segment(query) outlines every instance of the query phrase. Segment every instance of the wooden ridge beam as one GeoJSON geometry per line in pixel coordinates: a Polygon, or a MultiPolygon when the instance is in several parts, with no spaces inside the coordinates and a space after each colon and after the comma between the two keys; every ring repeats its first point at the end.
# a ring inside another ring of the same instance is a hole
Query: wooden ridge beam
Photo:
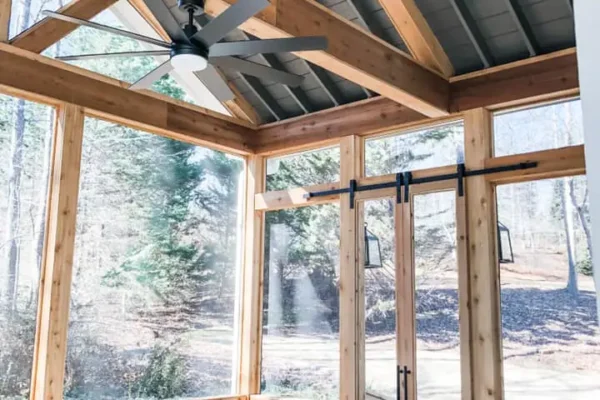
{"type": "Polygon", "coordinates": [[[84,107],[89,115],[110,120],[164,136],[188,142],[243,154],[251,153],[251,147],[255,132],[251,124],[214,112],[147,91],[140,92],[128,90],[126,83],[98,75],[70,65],[4,44],[0,44],[0,87],[5,87],[5,90],[29,99],[51,103],[66,102],[84,107]]]}
{"type": "MultiPolygon", "coordinates": [[[[40,53],[52,45],[60,40],[79,27],[78,25],[63,21],[51,18],[44,18],[27,30],[16,36],[10,43],[17,47],[34,52],[40,53]]],[[[89,20],[108,8],[119,0],[73,0],[56,12],[82,19],[89,20]]]]}
{"type": "Polygon", "coordinates": [[[414,0],[378,0],[411,53],[415,59],[441,73],[447,77],[454,75],[454,68],[450,60],[419,9],[414,0]]]}
{"type": "MultiPolygon", "coordinates": [[[[472,73],[451,78],[451,110],[456,114],[479,107],[500,108],[557,98],[578,95],[579,89],[576,50],[572,48],[472,73]]],[[[256,151],[267,153],[290,148],[308,146],[350,135],[363,135],[403,128],[425,121],[427,117],[386,98],[378,97],[271,124],[262,126],[258,134],[256,151]]]]}
{"type": "MultiPolygon", "coordinates": [[[[262,39],[323,35],[329,38],[329,48],[323,51],[298,52],[296,55],[321,67],[330,70],[343,77],[430,117],[438,117],[448,114],[448,104],[449,84],[444,77],[417,62],[410,57],[386,42],[352,23],[345,20],[327,8],[311,0],[276,0],[265,10],[241,25],[242,30],[262,39]]],[[[213,17],[219,15],[236,0],[206,0],[205,12],[213,17]]]]}

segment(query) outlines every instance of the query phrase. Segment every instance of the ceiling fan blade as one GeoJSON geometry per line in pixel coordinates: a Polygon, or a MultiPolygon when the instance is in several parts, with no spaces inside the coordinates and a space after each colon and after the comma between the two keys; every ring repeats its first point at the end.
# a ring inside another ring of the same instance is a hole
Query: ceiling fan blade
{"type": "Polygon", "coordinates": [[[150,87],[153,83],[161,78],[170,72],[174,69],[172,65],[170,59],[146,75],[132,85],[131,84],[130,89],[135,90],[145,89],[150,87]]]}
{"type": "Polygon", "coordinates": [[[149,51],[127,52],[106,53],[90,54],[79,55],[61,56],[55,58],[62,61],[72,61],[92,59],[105,58],[131,57],[150,56],[169,56],[171,51],[165,50],[160,50],[158,51],[149,51]]]}
{"type": "Polygon", "coordinates": [[[270,5],[269,0],[238,0],[238,2],[228,8],[222,13],[215,18],[194,35],[193,38],[200,41],[209,47],[216,43],[230,32],[238,27],[243,23],[265,8],[270,5]]]}
{"type": "Polygon", "coordinates": [[[315,36],[311,37],[300,37],[277,39],[253,40],[217,43],[211,46],[208,54],[212,57],[250,55],[262,53],[273,53],[302,51],[325,50],[328,45],[328,41],[326,37],[320,36],[315,36]]]}
{"type": "Polygon", "coordinates": [[[206,87],[219,101],[224,102],[232,100],[235,98],[235,95],[229,87],[226,82],[213,65],[209,65],[206,69],[202,71],[198,71],[194,73],[198,78],[206,87]]]}
{"type": "Polygon", "coordinates": [[[173,41],[190,43],[189,39],[182,28],[179,23],[172,14],[169,9],[162,0],[144,0],[144,2],[161,25],[169,35],[173,41]]]}
{"type": "Polygon", "coordinates": [[[293,87],[297,87],[304,81],[304,77],[275,69],[249,61],[233,57],[215,57],[208,60],[213,64],[228,69],[236,70],[241,73],[254,76],[267,81],[281,83],[293,87]]]}
{"type": "Polygon", "coordinates": [[[170,48],[171,44],[166,42],[123,30],[92,22],[61,14],[46,10],[42,13],[48,17],[61,20],[79,25],[88,27],[103,31],[133,39],[166,48],[170,48]]]}

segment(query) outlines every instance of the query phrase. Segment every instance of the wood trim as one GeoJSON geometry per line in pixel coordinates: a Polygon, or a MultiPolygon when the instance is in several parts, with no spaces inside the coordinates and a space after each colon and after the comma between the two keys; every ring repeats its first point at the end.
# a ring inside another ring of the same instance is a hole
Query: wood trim
{"type": "Polygon", "coordinates": [[[251,153],[251,143],[254,135],[252,128],[239,120],[145,91],[141,92],[126,89],[127,84],[108,78],[97,78],[97,74],[86,72],[76,67],[7,45],[0,43],[0,87],[12,88],[12,92],[29,99],[52,102],[61,101],[72,103],[85,108],[86,113],[94,117],[106,119],[164,136],[200,145],[241,154],[251,153]]]}
{"type": "Polygon", "coordinates": [[[578,145],[555,149],[535,152],[494,158],[485,161],[485,168],[535,161],[539,163],[536,168],[499,173],[486,176],[487,181],[496,184],[505,184],[545,179],[557,178],[569,176],[582,175],[586,173],[584,145],[578,145]]]}
{"type": "MultiPolygon", "coordinates": [[[[51,18],[44,18],[27,30],[21,33],[10,41],[16,47],[37,53],[40,53],[78,28],[78,25],[63,21],[51,18]]],[[[74,17],[87,20],[91,19],[117,2],[119,0],[73,0],[56,12],[74,17]]]]}
{"type": "Polygon", "coordinates": [[[12,0],[0,0],[0,42],[7,42],[9,38],[10,22],[11,18],[12,0]]]}
{"type": "Polygon", "coordinates": [[[454,75],[454,68],[450,60],[419,9],[414,0],[379,0],[380,4],[387,14],[396,29],[409,49],[414,58],[422,63],[448,77],[454,75]]]}
{"type": "Polygon", "coordinates": [[[34,399],[62,398],[65,363],[71,285],[74,251],[80,168],[84,125],[84,112],[82,108],[69,104],[59,107],[53,146],[52,171],[49,185],[50,189],[45,244],[42,265],[43,273],[40,290],[40,302],[33,370],[32,395],[34,399]]]}
{"type": "Polygon", "coordinates": [[[240,355],[240,369],[238,385],[239,391],[246,395],[260,394],[261,364],[262,322],[263,294],[264,234],[265,225],[264,220],[265,214],[256,210],[255,201],[255,193],[264,191],[265,185],[265,159],[260,156],[251,156],[247,159],[246,176],[246,201],[244,230],[245,234],[244,241],[244,258],[242,274],[241,334],[240,355]]]}
{"type": "MultiPolygon", "coordinates": [[[[343,18],[315,1],[307,0],[277,0],[263,12],[243,24],[240,28],[247,32],[262,39],[301,36],[325,35],[329,38],[329,48],[325,51],[298,52],[296,55],[347,79],[431,117],[448,115],[448,91],[449,85],[445,78],[415,61],[391,45],[343,18]]],[[[212,16],[218,15],[236,0],[206,0],[205,11],[212,16]]]]}
{"type": "MultiPolygon", "coordinates": [[[[499,272],[496,245],[496,202],[494,185],[487,181],[485,176],[475,176],[466,180],[465,187],[466,204],[469,277],[472,300],[471,330],[473,339],[472,347],[473,367],[473,395],[476,400],[501,399],[503,394],[502,381],[502,356],[501,341],[499,272]]],[[[467,169],[477,169],[485,167],[492,154],[492,117],[490,111],[483,109],[476,109],[465,113],[465,162],[467,169]]]]}
{"type": "MultiPolygon", "coordinates": [[[[360,321],[358,319],[359,314],[356,301],[357,295],[357,257],[358,253],[357,244],[357,225],[359,221],[357,207],[350,207],[350,194],[341,194],[340,199],[340,272],[339,284],[340,318],[340,400],[354,400],[358,398],[359,386],[356,376],[359,374],[357,341],[360,321]]],[[[340,176],[342,182],[347,182],[351,179],[357,179],[357,161],[360,150],[360,139],[354,135],[342,140],[340,148],[341,158],[341,169],[340,176]]]]}

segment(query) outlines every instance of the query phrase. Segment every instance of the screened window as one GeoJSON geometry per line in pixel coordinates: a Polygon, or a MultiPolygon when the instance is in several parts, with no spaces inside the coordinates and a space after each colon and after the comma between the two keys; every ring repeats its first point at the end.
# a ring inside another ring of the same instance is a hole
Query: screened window
{"type": "Polygon", "coordinates": [[[510,231],[514,259],[501,262],[500,267],[505,399],[510,400],[529,398],[584,400],[600,397],[600,335],[597,304],[599,287],[595,286],[593,275],[599,271],[592,263],[591,230],[586,177],[571,177],[502,186],[497,187],[498,218],[510,231]]]}
{"type": "Polygon", "coordinates": [[[276,158],[267,159],[266,187],[268,191],[284,190],[290,188],[307,186],[338,181],[340,172],[340,151],[339,146],[307,152],[276,158]]]}
{"type": "Polygon", "coordinates": [[[262,371],[261,389],[263,393],[300,398],[339,399],[339,393],[339,223],[339,207],[335,204],[266,213],[264,281],[262,371]]]}
{"type": "Polygon", "coordinates": [[[44,241],[49,170],[54,116],[53,108],[6,96],[0,94],[0,376],[0,399],[24,399],[29,397],[29,392],[33,357],[41,263],[44,241]]]}
{"type": "Polygon", "coordinates": [[[496,156],[502,156],[557,148],[581,144],[584,140],[583,133],[581,101],[577,100],[566,101],[538,106],[520,110],[494,114],[494,151],[496,156]]]}
{"type": "Polygon", "coordinates": [[[73,399],[168,399],[228,395],[235,391],[233,375],[237,339],[234,326],[236,305],[236,280],[238,275],[240,234],[239,191],[243,167],[242,160],[221,153],[93,119],[86,119],[71,301],[65,385],[65,397],[73,399]]]}
{"type": "Polygon", "coordinates": [[[442,125],[404,134],[398,134],[370,139],[365,142],[365,170],[366,176],[375,176],[455,164],[463,162],[464,158],[464,128],[462,122],[442,125]]]}

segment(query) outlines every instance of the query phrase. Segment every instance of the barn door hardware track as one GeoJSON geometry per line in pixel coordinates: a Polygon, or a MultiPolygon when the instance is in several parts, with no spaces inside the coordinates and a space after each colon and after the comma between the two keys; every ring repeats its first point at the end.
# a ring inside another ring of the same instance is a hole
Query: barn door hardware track
{"type": "Polygon", "coordinates": [[[510,171],[530,169],[538,166],[538,162],[526,162],[516,164],[497,167],[472,170],[466,170],[464,163],[457,164],[455,173],[419,178],[414,178],[411,171],[397,173],[395,181],[359,186],[357,180],[350,180],[348,187],[338,189],[316,192],[312,192],[305,194],[305,198],[321,197],[347,193],[350,194],[350,207],[354,209],[355,197],[356,192],[360,192],[390,188],[396,188],[396,199],[398,204],[403,203],[402,192],[402,187],[404,187],[404,202],[409,202],[410,198],[410,185],[457,179],[457,192],[460,197],[464,196],[464,179],[468,177],[485,175],[510,171]]]}

